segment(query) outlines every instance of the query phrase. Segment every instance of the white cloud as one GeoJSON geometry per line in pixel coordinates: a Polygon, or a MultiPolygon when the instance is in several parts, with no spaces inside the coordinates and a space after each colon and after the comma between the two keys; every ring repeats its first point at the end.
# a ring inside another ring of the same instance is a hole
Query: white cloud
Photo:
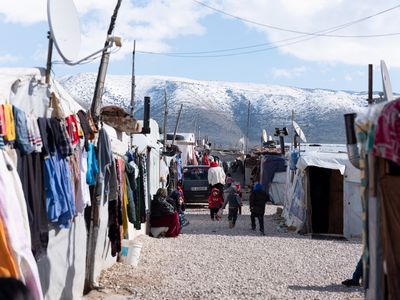
{"type": "Polygon", "coordinates": [[[47,20],[47,0],[37,0],[33,1],[29,0],[2,0],[0,8],[0,17],[2,21],[8,23],[13,23],[27,25],[42,21],[47,20]],[[1,18],[2,14],[5,18],[1,18]]]}
{"type": "MultiPolygon", "coordinates": [[[[131,54],[133,41],[137,40],[137,50],[161,52],[172,51],[169,41],[188,35],[203,35],[207,32],[200,22],[205,16],[217,13],[189,0],[123,0],[114,33],[123,37],[124,43],[123,48],[112,58],[122,58],[131,54]]],[[[309,0],[305,1],[291,0],[249,0],[245,1],[229,0],[202,0],[229,13],[261,23],[307,32],[314,32],[368,16],[398,4],[396,0],[379,1],[369,0],[346,1],[342,0],[309,0]]],[[[380,59],[385,59],[389,67],[400,67],[400,60],[398,60],[398,47],[400,36],[394,36],[382,38],[343,38],[321,37],[290,45],[282,46],[278,41],[299,35],[245,23],[251,29],[265,34],[265,40],[260,40],[259,43],[273,41],[281,47],[280,51],[304,60],[328,63],[343,63],[355,65],[379,64],[380,59]]],[[[81,17],[81,26],[83,38],[80,57],[83,57],[103,46],[111,16],[117,1],[105,0],[73,0],[81,17]]],[[[0,22],[27,25],[47,21],[47,0],[3,0],[0,9],[0,22]]],[[[331,34],[354,35],[362,35],[398,32],[398,23],[400,8],[334,32],[331,34]]],[[[214,47],[209,45],[210,50],[214,47]]]]}
{"type": "Polygon", "coordinates": [[[353,79],[351,75],[350,74],[346,74],[344,78],[346,81],[352,81],[353,79]]]}
{"type": "MultiPolygon", "coordinates": [[[[137,50],[159,52],[171,50],[168,41],[187,35],[201,35],[205,33],[205,29],[200,23],[201,18],[212,13],[208,10],[197,5],[193,1],[181,0],[168,1],[162,0],[142,1],[124,0],[120,7],[114,34],[123,38],[124,43],[122,49],[112,58],[117,59],[130,54],[132,50],[133,40],[137,40],[137,50]]],[[[111,17],[117,1],[103,0],[73,0],[79,14],[82,39],[80,57],[84,57],[102,48],[104,44],[111,17]]],[[[47,0],[3,0],[0,9],[0,16],[3,22],[24,25],[29,25],[40,22],[47,22],[47,0]]]]}
{"type": "Polygon", "coordinates": [[[1,55],[0,53],[0,63],[5,63],[14,62],[18,60],[19,59],[15,56],[8,54],[1,55]]]}
{"type": "MultiPolygon", "coordinates": [[[[398,1],[392,0],[377,2],[373,0],[357,0],[353,1],[335,0],[328,1],[322,0],[310,0],[306,1],[290,0],[250,0],[246,1],[228,0],[223,0],[223,10],[232,14],[261,23],[304,32],[315,32],[362,18],[397,5],[398,1]]],[[[378,64],[381,59],[385,59],[390,66],[400,67],[400,60],[398,60],[398,44],[400,40],[400,36],[391,36],[383,38],[344,38],[322,37],[312,39],[299,43],[279,48],[284,52],[305,60],[312,61],[338,62],[355,65],[365,65],[369,63],[378,64]]],[[[400,15],[400,7],[389,12],[331,33],[343,35],[366,35],[399,32],[397,21],[400,15]]],[[[246,23],[246,26],[265,33],[268,41],[278,41],[298,36],[298,34],[281,31],[246,23]]],[[[274,43],[278,46],[283,43],[274,43]]]]}
{"type": "Polygon", "coordinates": [[[281,78],[292,79],[292,78],[301,76],[306,70],[306,69],[303,65],[302,67],[298,67],[289,69],[279,68],[281,69],[275,68],[272,69],[272,73],[274,78],[281,78]]]}

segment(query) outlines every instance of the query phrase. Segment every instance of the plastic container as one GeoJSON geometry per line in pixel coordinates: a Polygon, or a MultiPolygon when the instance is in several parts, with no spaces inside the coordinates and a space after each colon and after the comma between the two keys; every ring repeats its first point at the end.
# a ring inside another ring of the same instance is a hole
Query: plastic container
{"type": "Polygon", "coordinates": [[[142,245],[143,244],[136,241],[123,239],[121,245],[122,245],[121,254],[121,262],[135,266],[137,266],[139,262],[140,254],[142,246],[142,245]]]}

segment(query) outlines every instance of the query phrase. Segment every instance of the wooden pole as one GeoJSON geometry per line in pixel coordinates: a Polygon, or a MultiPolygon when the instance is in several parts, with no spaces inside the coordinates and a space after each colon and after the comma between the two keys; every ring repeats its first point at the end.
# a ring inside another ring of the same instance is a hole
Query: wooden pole
{"type": "Polygon", "coordinates": [[[373,104],[373,66],[374,65],[370,64],[368,66],[368,104],[371,105],[373,104]]]}
{"type": "Polygon", "coordinates": [[[183,104],[181,104],[180,109],[178,113],[178,115],[175,127],[174,132],[173,138],[172,145],[174,145],[175,140],[178,126],[181,113],[183,106],[183,104]]]}
{"type": "Polygon", "coordinates": [[[118,13],[122,0],[118,0],[117,4],[112,15],[108,31],[104,49],[102,55],[95,87],[94,96],[92,101],[90,110],[94,121],[97,125],[98,122],[104,87],[105,80],[108,66],[110,54],[109,46],[111,42],[108,37],[112,35],[118,13]]]}
{"type": "Polygon", "coordinates": [[[167,117],[168,113],[167,98],[167,94],[165,89],[164,92],[164,114],[163,131],[163,151],[166,151],[167,135],[166,129],[167,127],[167,117]]]}
{"type": "MultiPolygon", "coordinates": [[[[134,40],[133,50],[132,55],[132,69],[131,88],[131,98],[130,113],[132,117],[134,115],[135,101],[135,90],[136,86],[135,81],[135,51],[136,41],[134,40]]],[[[132,148],[133,144],[133,134],[130,134],[130,145],[132,148]]]]}

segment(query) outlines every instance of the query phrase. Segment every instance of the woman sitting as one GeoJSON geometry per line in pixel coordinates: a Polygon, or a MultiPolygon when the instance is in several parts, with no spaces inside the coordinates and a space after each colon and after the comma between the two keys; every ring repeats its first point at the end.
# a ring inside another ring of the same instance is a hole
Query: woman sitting
{"type": "Polygon", "coordinates": [[[174,207],[167,200],[167,189],[159,188],[151,203],[151,214],[150,216],[151,232],[154,237],[164,236],[169,237],[175,237],[179,235],[180,231],[180,226],[178,213],[174,207]]]}

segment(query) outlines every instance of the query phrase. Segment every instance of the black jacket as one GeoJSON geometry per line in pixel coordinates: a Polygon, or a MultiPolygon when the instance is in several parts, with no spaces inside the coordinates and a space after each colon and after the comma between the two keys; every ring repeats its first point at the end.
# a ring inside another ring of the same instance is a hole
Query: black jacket
{"type": "Polygon", "coordinates": [[[265,210],[266,202],[269,201],[269,195],[263,190],[256,190],[251,193],[249,203],[250,201],[250,209],[252,213],[259,214],[264,214],[265,210]]]}
{"type": "Polygon", "coordinates": [[[174,208],[171,204],[167,202],[165,198],[157,196],[155,196],[151,203],[151,218],[155,218],[173,214],[175,213],[175,209],[174,208]]]}

